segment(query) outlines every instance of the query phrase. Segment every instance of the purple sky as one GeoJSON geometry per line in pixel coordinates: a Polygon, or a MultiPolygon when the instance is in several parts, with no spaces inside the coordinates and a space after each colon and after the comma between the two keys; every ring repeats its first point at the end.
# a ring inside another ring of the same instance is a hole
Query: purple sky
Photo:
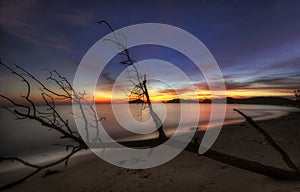
{"type": "MultiPolygon", "coordinates": [[[[152,22],[173,25],[183,29],[194,35],[204,43],[215,57],[224,76],[227,89],[232,92],[231,96],[244,96],[248,90],[250,96],[258,95],[293,96],[293,89],[299,89],[300,71],[300,1],[294,1],[194,1],[87,1],[38,1],[34,0],[22,1],[15,1],[1,0],[0,5],[0,58],[9,63],[13,62],[25,67],[41,78],[46,74],[44,68],[58,70],[72,80],[81,59],[88,49],[98,40],[109,32],[106,26],[97,24],[98,20],[105,19],[116,29],[134,24],[152,22]]],[[[133,54],[138,58],[162,58],[171,60],[185,71],[197,83],[201,84],[201,80],[193,75],[194,68],[188,64],[185,58],[169,50],[160,51],[160,47],[156,48],[151,48],[147,50],[155,50],[150,53],[139,53],[137,49],[133,54]]],[[[8,90],[6,80],[7,73],[1,68],[1,88],[4,92],[8,90]]],[[[112,66],[106,70],[107,79],[115,79],[114,72],[121,68],[112,66]]],[[[10,82],[10,87],[14,87],[14,83],[10,82]]]]}

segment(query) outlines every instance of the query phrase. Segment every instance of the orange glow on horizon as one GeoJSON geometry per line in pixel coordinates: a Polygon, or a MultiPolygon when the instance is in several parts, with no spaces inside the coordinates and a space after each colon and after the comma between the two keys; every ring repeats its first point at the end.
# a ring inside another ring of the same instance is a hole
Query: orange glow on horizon
{"type": "MultiPolygon", "coordinates": [[[[226,97],[239,98],[246,98],[263,96],[268,96],[289,97],[293,97],[293,91],[291,90],[287,90],[267,89],[237,89],[233,90],[227,90],[226,93],[226,97]]],[[[212,99],[211,92],[208,90],[199,90],[195,93],[190,93],[188,92],[180,95],[174,94],[174,91],[170,92],[170,94],[166,93],[161,94],[154,91],[152,91],[148,94],[152,97],[150,98],[152,102],[165,102],[173,99],[194,100],[198,100],[202,101],[206,99],[212,99]],[[192,97],[192,95],[195,95],[196,93],[197,97],[192,97]]],[[[128,96],[125,95],[127,94],[121,94],[112,96],[111,92],[107,91],[108,92],[103,92],[97,91],[95,97],[95,101],[98,103],[108,103],[112,102],[117,103],[121,103],[128,102],[128,96]]]]}

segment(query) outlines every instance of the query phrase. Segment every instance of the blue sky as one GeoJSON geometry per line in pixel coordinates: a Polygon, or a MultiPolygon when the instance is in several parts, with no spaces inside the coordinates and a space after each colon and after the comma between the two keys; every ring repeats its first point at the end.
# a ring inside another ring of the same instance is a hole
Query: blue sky
{"type": "MultiPolygon", "coordinates": [[[[278,96],[293,97],[293,89],[299,89],[300,71],[300,1],[294,1],[164,1],[73,1],[50,1],[42,0],[14,1],[2,0],[0,4],[0,58],[9,63],[13,62],[25,67],[41,78],[46,75],[45,68],[58,70],[72,80],[82,57],[95,42],[105,35],[110,32],[106,26],[97,24],[98,20],[105,19],[116,29],[134,24],[151,22],[169,24],[183,29],[194,35],[204,43],[215,57],[223,74],[230,96],[278,96]]],[[[153,54],[138,53],[132,52],[137,57],[152,57],[164,58],[172,60],[188,74],[192,74],[194,70],[193,65],[185,64],[185,58],[175,59],[179,55],[169,50],[160,51],[160,48],[153,48],[153,54]]],[[[7,74],[1,68],[1,89],[5,92],[8,87],[4,84],[7,74]]],[[[106,70],[108,78],[114,79],[113,71],[118,71],[121,67],[111,67],[106,70]]],[[[205,85],[199,77],[199,88],[205,85]]],[[[14,82],[10,82],[10,87],[14,87],[14,82]]],[[[198,77],[193,77],[196,83],[198,77]]]]}

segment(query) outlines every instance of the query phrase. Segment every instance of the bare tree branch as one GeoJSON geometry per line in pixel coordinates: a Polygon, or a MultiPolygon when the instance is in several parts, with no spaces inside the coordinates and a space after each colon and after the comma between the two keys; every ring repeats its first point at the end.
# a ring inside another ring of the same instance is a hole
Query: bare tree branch
{"type": "MultiPolygon", "coordinates": [[[[212,149],[208,149],[206,153],[199,155],[204,156],[217,161],[239,168],[245,170],[255,173],[260,174],[274,178],[283,180],[287,180],[300,181],[300,172],[293,170],[287,170],[263,164],[245,159],[224,153],[212,149]]],[[[123,146],[136,148],[143,147],[154,147],[163,144],[169,139],[167,138],[164,139],[156,138],[152,139],[137,141],[130,141],[118,142],[123,146]]],[[[186,147],[185,150],[194,153],[198,155],[199,145],[198,143],[194,143],[190,142],[186,147]]],[[[116,148],[120,147],[113,142],[111,143],[96,144],[91,148],[116,148]]],[[[182,140],[173,138],[174,142],[167,143],[170,147],[174,147],[174,148],[178,147],[178,143],[182,143],[182,140]]]]}
{"type": "MultiPolygon", "coordinates": [[[[150,114],[154,122],[159,133],[159,138],[164,139],[162,138],[167,138],[167,137],[163,130],[163,126],[161,121],[159,117],[155,112],[153,109],[152,105],[148,91],[146,81],[146,74],[143,76],[140,74],[136,66],[136,62],[131,56],[127,47],[122,44],[115,33],[114,29],[112,27],[107,21],[103,20],[99,21],[100,24],[103,23],[107,25],[112,33],[113,33],[115,40],[111,39],[108,39],[108,41],[112,41],[114,43],[118,46],[120,46],[123,51],[118,55],[120,55],[125,56],[125,60],[119,62],[123,65],[133,67],[134,79],[137,81],[135,82],[131,80],[131,81],[134,85],[134,89],[131,91],[130,96],[135,95],[137,100],[142,98],[142,99],[146,98],[146,102],[149,108],[150,114]]],[[[127,72],[130,73],[130,71],[127,72]]]]}
{"type": "MultiPolygon", "coordinates": [[[[15,116],[17,120],[24,119],[30,119],[39,122],[43,126],[56,131],[62,135],[60,139],[70,139],[74,144],[63,144],[67,151],[71,148],[71,152],[60,159],[56,161],[48,163],[44,165],[38,165],[30,163],[18,157],[0,157],[0,162],[11,161],[22,163],[24,166],[36,169],[27,175],[11,183],[0,187],[0,189],[5,189],[21,183],[41,171],[47,168],[63,162],[67,165],[69,158],[79,151],[84,149],[88,149],[87,145],[81,137],[76,131],[72,130],[67,119],[64,119],[60,113],[56,108],[55,99],[67,99],[72,100],[80,106],[83,106],[82,101],[89,104],[91,108],[93,104],[87,102],[84,98],[84,94],[77,93],[72,87],[65,77],[61,76],[57,71],[51,71],[48,80],[54,81],[58,87],[62,90],[62,93],[57,92],[50,89],[43,83],[30,73],[21,67],[15,64],[16,70],[10,67],[1,61],[0,65],[4,67],[23,82],[25,83],[27,88],[24,96],[20,97],[24,99],[22,103],[14,101],[13,99],[4,95],[0,95],[5,100],[12,104],[12,107],[3,107],[15,116]],[[47,112],[41,111],[37,108],[35,102],[31,98],[31,86],[30,81],[25,78],[29,78],[40,85],[41,97],[46,107],[47,112]],[[53,77],[54,73],[58,78],[53,77]]],[[[93,113],[96,117],[96,112],[94,109],[93,113]]]]}
{"type": "Polygon", "coordinates": [[[17,180],[3,186],[0,186],[0,190],[8,189],[9,188],[22,183],[31,177],[40,172],[43,170],[61,163],[65,163],[65,165],[67,165],[70,158],[76,153],[84,149],[86,149],[82,147],[77,147],[79,148],[73,148],[73,150],[67,155],[60,159],[53,162],[49,163],[45,165],[36,165],[25,161],[19,158],[15,157],[2,157],[0,158],[0,162],[5,160],[16,161],[17,161],[28,167],[34,168],[36,170],[34,170],[28,174],[21,178],[17,180]]]}
{"type": "Polygon", "coordinates": [[[263,135],[268,143],[277,151],[278,151],[282,158],[289,168],[290,168],[295,171],[299,171],[299,170],[293,162],[289,156],[281,147],[264,129],[254,122],[252,118],[246,115],[239,110],[237,109],[232,109],[237,112],[245,118],[248,123],[254,127],[257,131],[263,135]]]}

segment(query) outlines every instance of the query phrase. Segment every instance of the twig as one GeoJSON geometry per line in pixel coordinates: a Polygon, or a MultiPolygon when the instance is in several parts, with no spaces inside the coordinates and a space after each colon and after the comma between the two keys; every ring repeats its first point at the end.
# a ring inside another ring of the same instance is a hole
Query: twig
{"type": "Polygon", "coordinates": [[[3,186],[0,186],[0,190],[2,190],[10,188],[14,186],[22,183],[28,179],[41,171],[53,166],[64,162],[67,166],[69,160],[73,155],[81,150],[86,149],[82,147],[78,147],[80,148],[73,149],[69,154],[62,158],[58,160],[48,164],[39,166],[40,165],[35,165],[31,163],[25,161],[19,158],[13,157],[4,157],[0,159],[0,163],[2,159],[3,160],[8,160],[21,162],[23,164],[28,167],[34,168],[36,169],[23,177],[17,180],[3,186]]]}
{"type": "MultiPolygon", "coordinates": [[[[23,98],[23,102],[16,102],[11,98],[4,95],[0,95],[4,99],[14,106],[11,108],[3,107],[15,116],[17,120],[24,119],[30,119],[39,122],[43,126],[55,130],[61,134],[61,139],[71,139],[74,145],[64,145],[68,151],[69,147],[72,151],[59,160],[43,165],[38,165],[25,161],[18,157],[0,157],[0,162],[9,161],[15,161],[21,163],[27,167],[36,169],[27,175],[6,185],[0,187],[0,189],[5,189],[14,186],[23,182],[37,173],[47,168],[63,162],[67,165],[70,158],[72,156],[79,151],[83,149],[88,149],[88,147],[77,131],[73,131],[69,125],[68,120],[63,118],[61,114],[56,110],[55,99],[69,99],[77,103],[82,107],[83,105],[82,101],[87,102],[84,98],[85,93],[81,94],[76,92],[66,78],[62,76],[56,71],[51,71],[48,80],[54,81],[58,87],[62,90],[62,93],[56,92],[46,87],[47,86],[29,72],[21,67],[15,64],[16,70],[10,67],[1,61],[0,60],[0,65],[4,67],[14,75],[21,79],[21,81],[25,83],[27,88],[25,96],[20,96],[23,98]],[[36,103],[30,99],[31,95],[31,85],[27,78],[29,78],[40,85],[41,96],[47,111],[45,112],[41,111],[36,107],[36,103]],[[53,77],[54,73],[57,77],[53,77]]],[[[83,111],[81,115],[85,115],[83,111]]],[[[94,105],[92,104],[88,103],[90,105],[94,105]]]]}

